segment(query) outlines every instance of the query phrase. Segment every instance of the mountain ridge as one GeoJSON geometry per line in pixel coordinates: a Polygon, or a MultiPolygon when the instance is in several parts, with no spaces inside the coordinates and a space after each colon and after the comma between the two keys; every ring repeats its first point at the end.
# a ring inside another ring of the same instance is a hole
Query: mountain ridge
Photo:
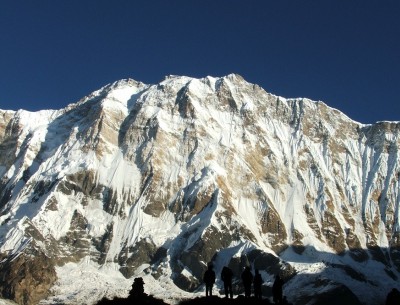
{"type": "Polygon", "coordinates": [[[382,299],[390,283],[398,278],[400,265],[399,246],[399,138],[400,122],[387,122],[365,125],[353,121],[341,112],[322,103],[304,99],[287,99],[269,94],[257,85],[248,83],[239,75],[231,74],[220,78],[207,77],[200,79],[176,76],[166,77],[160,84],[148,85],[129,79],[115,82],[60,110],[31,113],[0,111],[0,210],[0,248],[3,280],[15,270],[16,259],[27,266],[25,277],[31,274],[32,256],[42,264],[51,264],[53,270],[24,286],[17,277],[5,284],[14,291],[2,290],[2,295],[26,304],[62,297],[72,303],[93,294],[92,303],[105,295],[85,282],[75,298],[68,294],[66,274],[90,269],[92,277],[101,277],[96,269],[112,270],[115,283],[106,283],[112,294],[124,294],[117,287],[126,285],[133,276],[144,274],[161,295],[168,289],[171,298],[201,289],[201,277],[209,261],[215,261],[217,270],[227,264],[238,272],[246,263],[261,269],[266,280],[280,270],[288,281],[287,291],[294,291],[307,282],[297,283],[296,278],[317,266],[327,282],[356,287],[365,285],[371,292],[356,296],[370,304],[382,299]],[[40,293],[32,294],[34,283],[42,282],[44,277],[48,279],[40,293]],[[362,270],[365,265],[375,266],[376,272],[362,270]],[[334,269],[341,271],[333,276],[326,275],[334,269]],[[373,285],[370,278],[383,278],[373,285]],[[306,262],[307,269],[294,259],[306,262]],[[385,284],[383,274],[392,280],[385,284]]]}

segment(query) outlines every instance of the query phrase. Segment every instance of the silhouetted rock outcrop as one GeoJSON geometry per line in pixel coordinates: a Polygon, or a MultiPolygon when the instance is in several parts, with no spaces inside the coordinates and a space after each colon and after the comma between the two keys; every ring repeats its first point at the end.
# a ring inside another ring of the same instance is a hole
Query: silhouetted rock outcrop
{"type": "Polygon", "coordinates": [[[153,297],[146,294],[145,293],[142,297],[138,298],[129,298],[131,297],[125,298],[115,298],[111,300],[106,298],[104,298],[97,303],[97,305],[133,305],[131,304],[139,305],[168,305],[168,304],[161,300],[153,297]]]}

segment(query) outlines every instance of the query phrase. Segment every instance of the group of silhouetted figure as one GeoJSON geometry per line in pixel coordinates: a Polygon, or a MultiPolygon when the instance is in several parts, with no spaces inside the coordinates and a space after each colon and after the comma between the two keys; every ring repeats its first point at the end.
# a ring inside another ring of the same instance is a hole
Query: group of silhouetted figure
{"type": "MultiPolygon", "coordinates": [[[[134,279],[128,298],[117,298],[111,299],[104,298],[97,303],[97,305],[125,305],[129,304],[144,305],[167,305],[165,302],[150,295],[147,295],[144,291],[144,283],[143,278],[139,277],[134,279]]],[[[241,277],[245,294],[241,301],[239,299],[234,300],[232,304],[244,305],[255,304],[270,304],[268,300],[262,298],[261,288],[263,281],[259,272],[256,269],[254,277],[249,266],[242,271],[241,277]],[[254,290],[254,297],[251,303],[248,301],[251,296],[251,288],[253,284],[254,290]]],[[[218,297],[214,297],[209,301],[212,296],[212,291],[216,278],[212,265],[209,265],[203,279],[206,285],[206,298],[182,301],[180,304],[185,305],[198,305],[227,304],[218,302],[218,297]]],[[[225,295],[226,299],[233,299],[232,280],[234,274],[230,268],[224,267],[221,273],[221,279],[224,284],[225,295]]],[[[283,281],[277,274],[272,288],[273,302],[276,304],[289,304],[283,296],[283,281]]],[[[385,305],[396,305],[400,304],[400,292],[395,288],[389,292],[385,305]]]]}
{"type": "MultiPolygon", "coordinates": [[[[244,290],[244,298],[251,298],[252,285],[254,289],[254,297],[257,299],[262,299],[262,288],[263,280],[261,275],[256,268],[254,276],[249,266],[246,266],[241,275],[241,278],[244,290]]],[[[234,275],[232,270],[228,267],[224,266],[221,272],[221,279],[224,285],[225,298],[233,298],[232,280],[234,275]]],[[[284,282],[279,275],[277,275],[273,284],[272,288],[273,300],[275,304],[287,304],[286,299],[283,298],[283,286],[284,282]]],[[[212,264],[208,264],[208,268],[204,274],[203,279],[206,289],[206,297],[212,296],[212,290],[216,280],[216,275],[212,264]]]]}

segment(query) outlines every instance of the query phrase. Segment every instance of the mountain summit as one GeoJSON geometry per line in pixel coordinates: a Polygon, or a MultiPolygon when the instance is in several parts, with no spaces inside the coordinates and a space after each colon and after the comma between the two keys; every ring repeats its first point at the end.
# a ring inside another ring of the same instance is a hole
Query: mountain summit
{"type": "Polygon", "coordinates": [[[203,292],[202,276],[211,261],[217,274],[217,288],[223,287],[219,278],[223,266],[229,266],[234,272],[235,293],[242,293],[240,274],[246,265],[258,269],[264,279],[263,294],[268,297],[275,275],[279,273],[285,282],[284,293],[294,304],[310,304],[318,298],[357,299],[364,304],[381,304],[389,291],[398,284],[400,274],[399,177],[400,122],[381,122],[371,125],[363,125],[321,102],[304,99],[287,99],[269,94],[257,85],[248,83],[239,75],[232,74],[221,78],[207,77],[200,79],[171,75],[157,85],[148,85],[129,79],[108,85],[64,109],[35,112],[0,110],[0,294],[21,304],[70,304],[93,303],[105,296],[126,296],[135,277],[143,276],[147,292],[171,302],[203,292]]]}

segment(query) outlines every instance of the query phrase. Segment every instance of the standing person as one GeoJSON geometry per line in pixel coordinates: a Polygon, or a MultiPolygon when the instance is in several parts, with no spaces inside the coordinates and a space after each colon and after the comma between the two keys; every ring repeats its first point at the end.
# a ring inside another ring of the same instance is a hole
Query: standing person
{"type": "Polygon", "coordinates": [[[282,304],[283,296],[283,280],[279,277],[281,276],[277,275],[274,282],[272,289],[273,296],[273,300],[275,304],[282,304]]]}
{"type": "Polygon", "coordinates": [[[384,304],[389,305],[395,305],[400,303],[400,291],[395,288],[393,288],[389,294],[387,296],[386,303],[384,304]]]}
{"type": "Polygon", "coordinates": [[[212,289],[215,282],[215,272],[214,272],[212,264],[210,263],[208,266],[208,268],[204,274],[203,281],[205,282],[206,288],[206,297],[211,296],[212,296],[212,289]]]}
{"type": "Polygon", "coordinates": [[[253,281],[254,289],[254,294],[257,300],[258,299],[262,299],[262,294],[261,289],[263,282],[263,278],[262,280],[261,274],[260,274],[258,269],[256,269],[255,272],[254,283],[253,281]]]}
{"type": "Polygon", "coordinates": [[[233,273],[231,269],[226,266],[224,266],[221,273],[221,278],[224,284],[225,295],[227,299],[228,298],[228,294],[231,299],[234,297],[233,296],[232,283],[233,273]]]}
{"type": "Polygon", "coordinates": [[[253,280],[253,275],[249,266],[248,265],[242,273],[241,277],[242,279],[245,292],[245,297],[248,298],[251,296],[251,287],[253,280]]]}

